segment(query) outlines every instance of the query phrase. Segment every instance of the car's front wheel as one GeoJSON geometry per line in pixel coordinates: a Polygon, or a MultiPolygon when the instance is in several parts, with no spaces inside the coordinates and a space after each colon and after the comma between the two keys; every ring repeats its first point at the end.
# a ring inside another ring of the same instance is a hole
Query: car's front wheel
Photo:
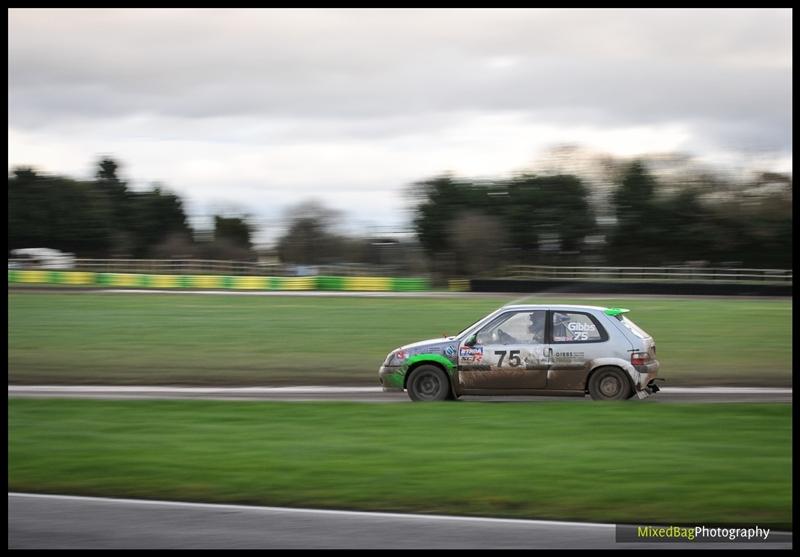
{"type": "Polygon", "coordinates": [[[443,401],[450,397],[450,386],[449,381],[445,373],[438,367],[431,365],[422,365],[414,370],[408,380],[407,389],[409,397],[414,401],[443,401]]]}
{"type": "Polygon", "coordinates": [[[633,390],[631,383],[623,370],[615,367],[599,368],[590,378],[588,388],[590,396],[594,400],[625,400],[633,396],[633,390]]]}

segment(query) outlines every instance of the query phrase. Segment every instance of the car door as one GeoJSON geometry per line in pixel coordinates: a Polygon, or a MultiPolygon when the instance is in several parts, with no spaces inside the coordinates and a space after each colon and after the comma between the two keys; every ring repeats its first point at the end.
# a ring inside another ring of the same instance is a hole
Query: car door
{"type": "Polygon", "coordinates": [[[462,344],[459,348],[458,373],[460,388],[465,391],[478,390],[502,391],[546,388],[547,374],[550,365],[548,347],[545,343],[546,310],[541,310],[506,312],[485,326],[476,334],[473,346],[462,344]]]}
{"type": "Polygon", "coordinates": [[[593,360],[609,355],[609,335],[598,319],[589,312],[574,310],[553,310],[548,312],[548,323],[550,330],[551,363],[548,375],[547,389],[556,390],[584,390],[593,360]]]}

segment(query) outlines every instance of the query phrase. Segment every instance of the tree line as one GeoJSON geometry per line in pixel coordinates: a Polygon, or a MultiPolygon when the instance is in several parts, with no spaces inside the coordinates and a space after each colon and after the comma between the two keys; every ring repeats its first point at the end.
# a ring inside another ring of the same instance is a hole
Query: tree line
{"type": "Polygon", "coordinates": [[[14,169],[8,181],[8,250],[33,247],[48,247],[72,253],[84,258],[148,258],[171,257],[222,259],[252,259],[254,255],[251,241],[252,227],[241,217],[214,216],[214,228],[208,240],[197,240],[197,232],[190,227],[181,198],[156,185],[149,191],[135,191],[118,176],[119,166],[113,159],[105,158],[98,162],[94,180],[76,180],[68,177],[43,175],[28,167],[14,169]]]}
{"type": "Polygon", "coordinates": [[[548,175],[521,174],[505,180],[477,181],[444,176],[418,182],[411,189],[417,203],[413,226],[431,262],[439,270],[449,269],[460,275],[492,274],[497,267],[512,264],[553,265],[669,266],[686,264],[764,268],[790,268],[792,263],[792,182],[790,176],[765,172],[744,183],[733,183],[716,176],[703,175],[679,184],[664,183],[653,176],[642,161],[632,161],[617,174],[607,207],[598,207],[584,181],[573,175],[548,175]]]}
{"type": "MultiPolygon", "coordinates": [[[[695,264],[765,268],[790,268],[792,263],[792,177],[764,172],[742,183],[707,174],[676,183],[655,176],[641,160],[621,165],[610,181],[610,194],[600,202],[591,184],[575,174],[519,174],[507,179],[475,180],[442,175],[411,184],[409,192],[413,207],[412,227],[417,241],[402,242],[388,238],[353,237],[335,232],[340,214],[313,201],[291,208],[285,229],[274,249],[283,263],[310,265],[344,263],[392,264],[412,272],[431,272],[447,276],[491,275],[512,264],[648,266],[695,264]]],[[[180,197],[157,186],[148,191],[134,191],[119,176],[119,163],[106,157],[98,162],[94,180],[75,180],[67,177],[39,175],[32,168],[16,168],[8,178],[9,250],[21,247],[50,247],[74,253],[79,257],[188,258],[254,260],[253,228],[244,217],[214,216],[214,230],[205,237],[190,226],[180,197]]]]}

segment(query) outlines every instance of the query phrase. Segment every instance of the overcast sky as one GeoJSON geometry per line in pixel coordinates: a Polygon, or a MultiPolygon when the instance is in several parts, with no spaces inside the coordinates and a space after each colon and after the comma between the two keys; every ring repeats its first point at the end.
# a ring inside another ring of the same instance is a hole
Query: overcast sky
{"type": "Polygon", "coordinates": [[[253,214],[259,224],[275,223],[286,207],[312,197],[344,212],[355,227],[407,223],[405,185],[447,171],[466,176],[499,176],[534,166],[545,148],[570,142],[621,156],[680,150],[720,164],[753,164],[777,171],[791,171],[791,123],[792,31],[790,10],[165,10],[89,10],[13,9],[9,13],[9,166],[32,165],[44,172],[90,177],[99,154],[110,154],[124,165],[123,176],[139,188],[158,181],[182,196],[191,215],[209,215],[218,209],[253,214]]]}

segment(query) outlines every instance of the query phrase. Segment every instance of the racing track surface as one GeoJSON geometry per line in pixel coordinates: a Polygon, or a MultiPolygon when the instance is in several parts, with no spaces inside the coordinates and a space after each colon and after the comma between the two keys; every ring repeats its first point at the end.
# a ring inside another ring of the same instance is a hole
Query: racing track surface
{"type": "MultiPolygon", "coordinates": [[[[687,548],[686,544],[616,543],[614,524],[578,523],[413,515],[221,505],[8,493],[8,548],[131,548],[142,549],[213,548],[310,549],[333,548],[440,548],[687,548]]],[[[691,548],[730,548],[791,549],[791,533],[770,532],[770,538],[775,542],[754,544],[708,543],[692,544],[691,548]]]]}
{"type": "MultiPolygon", "coordinates": [[[[18,292],[38,292],[84,294],[100,293],[111,294],[166,294],[288,297],[355,297],[440,298],[465,298],[474,297],[508,299],[513,299],[510,303],[518,303],[531,297],[539,298],[575,296],[584,301],[619,298],[620,293],[602,293],[580,294],[551,291],[540,291],[528,293],[510,292],[433,291],[394,292],[372,291],[269,291],[229,290],[206,290],[184,289],[178,290],[119,288],[99,288],[95,287],[30,285],[10,284],[7,290],[18,292]]],[[[625,299],[709,299],[754,300],[792,300],[793,296],[704,295],[636,294],[624,294],[625,299]]]]}
{"type": "MultiPolygon", "coordinates": [[[[306,401],[340,401],[381,403],[392,402],[411,402],[405,393],[384,393],[380,387],[243,387],[239,388],[223,387],[115,386],[38,386],[8,385],[8,396],[50,398],[117,399],[195,399],[220,400],[306,401]]],[[[663,387],[660,392],[642,401],[635,399],[630,400],[642,403],[744,402],[792,403],[792,388],[712,387],[663,387]]],[[[576,403],[591,403],[590,397],[476,396],[462,396],[459,401],[504,402],[525,402],[572,401],[576,403]]]]}

